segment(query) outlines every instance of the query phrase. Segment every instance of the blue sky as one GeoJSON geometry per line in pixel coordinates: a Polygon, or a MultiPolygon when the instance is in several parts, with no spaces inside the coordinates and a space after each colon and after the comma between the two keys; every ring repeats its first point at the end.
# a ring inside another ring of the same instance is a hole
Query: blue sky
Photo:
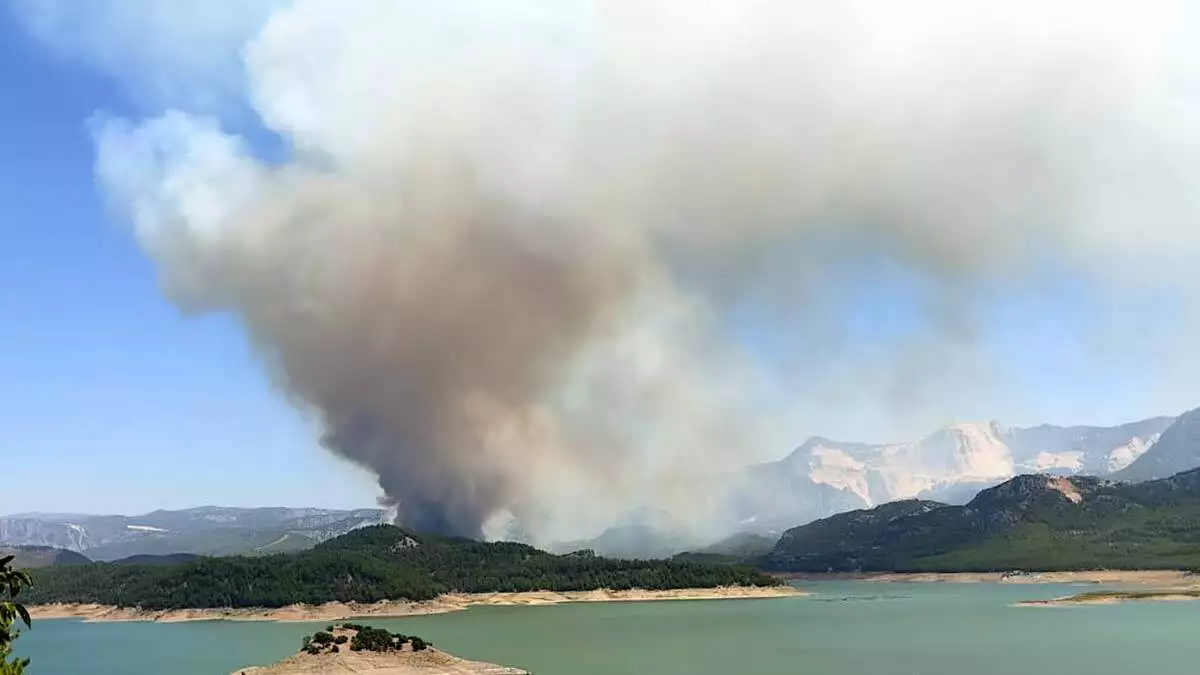
{"type": "MultiPolygon", "coordinates": [[[[115,77],[113,62],[98,63],[33,37],[13,15],[0,9],[0,69],[5,75],[0,121],[0,409],[0,456],[7,460],[6,483],[0,493],[0,513],[37,510],[130,513],[207,504],[359,507],[373,504],[378,492],[370,476],[319,449],[314,428],[272,389],[231,316],[187,317],[162,297],[153,267],[124,227],[110,219],[93,177],[94,148],[87,123],[97,112],[136,119],[163,112],[153,58],[136,62],[142,78],[115,77]]],[[[954,344],[928,338],[927,280],[869,258],[825,280],[816,311],[829,313],[824,332],[779,331],[778,305],[742,304],[728,322],[732,334],[769,368],[788,373],[769,394],[785,403],[805,386],[831,387],[808,397],[825,405],[804,415],[795,443],[810,433],[861,440],[895,440],[888,433],[919,433],[958,419],[998,419],[1009,424],[1116,423],[1200,405],[1194,385],[1200,362],[1161,347],[1186,337],[1190,324],[1175,317],[1179,299],[1159,289],[1113,294],[1053,266],[1027,278],[963,285],[961,303],[970,309],[960,354],[954,344]],[[875,363],[884,374],[869,392],[833,386],[844,371],[858,384],[875,363]],[[920,386],[934,388],[928,397],[905,376],[906,367],[921,371],[920,386]]],[[[203,112],[219,110],[224,125],[244,135],[261,156],[281,152],[281,142],[255,125],[253,115],[215,93],[188,101],[203,112]]],[[[762,449],[764,457],[784,456],[788,447],[762,449]]],[[[157,37],[157,48],[171,48],[169,39],[157,37]]]]}
{"type": "Polygon", "coordinates": [[[357,507],[373,505],[376,491],[372,479],[319,449],[310,428],[272,389],[256,365],[234,321],[221,317],[186,318],[160,295],[153,268],[126,232],[109,218],[92,180],[93,149],[86,122],[96,110],[130,114],[139,108],[122,87],[100,73],[57,55],[30,38],[7,12],[0,12],[0,68],[4,73],[4,105],[0,107],[0,356],[1,455],[9,465],[0,499],[0,513],[34,510],[128,513],[205,504],[357,507]]]}

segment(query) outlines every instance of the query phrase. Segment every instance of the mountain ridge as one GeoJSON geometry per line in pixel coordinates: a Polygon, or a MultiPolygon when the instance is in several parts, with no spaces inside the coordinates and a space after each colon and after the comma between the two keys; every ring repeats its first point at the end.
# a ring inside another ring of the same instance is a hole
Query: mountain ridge
{"type": "Polygon", "coordinates": [[[984,491],[962,507],[921,500],[905,500],[835,515],[787,531],[769,554],[757,561],[766,569],[789,572],[970,571],[1109,569],[1175,569],[1200,567],[1200,469],[1193,469],[1165,479],[1133,484],[1086,476],[1020,475],[984,491]]]}
{"type": "Polygon", "coordinates": [[[135,516],[112,515],[46,514],[36,518],[31,514],[0,517],[0,545],[24,545],[47,546],[83,553],[94,560],[115,560],[137,555],[164,555],[179,554],[216,555],[236,553],[259,554],[303,549],[357,528],[380,522],[386,513],[379,509],[338,510],[334,509],[272,507],[252,508],[203,506],[180,510],[157,510],[135,516]]]}

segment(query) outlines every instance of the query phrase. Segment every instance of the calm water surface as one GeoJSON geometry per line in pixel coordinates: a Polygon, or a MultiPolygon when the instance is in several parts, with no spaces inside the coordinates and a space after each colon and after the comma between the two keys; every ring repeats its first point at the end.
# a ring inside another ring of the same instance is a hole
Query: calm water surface
{"type": "MultiPolygon", "coordinates": [[[[821,582],[802,586],[815,593],[811,597],[762,600],[587,604],[538,607],[487,607],[446,615],[370,621],[374,625],[424,637],[458,656],[529,668],[538,675],[961,675],[1010,675],[1014,674],[1095,675],[1191,672],[1197,662],[1195,644],[1200,631],[1200,602],[1150,603],[1060,608],[1013,608],[1017,600],[1055,597],[1087,589],[1058,586],[848,583],[821,582]]],[[[29,675],[225,675],[238,667],[273,662],[297,650],[302,636],[321,624],[234,623],[220,622],[166,624],[41,621],[19,639],[19,652],[34,659],[29,675]]]]}

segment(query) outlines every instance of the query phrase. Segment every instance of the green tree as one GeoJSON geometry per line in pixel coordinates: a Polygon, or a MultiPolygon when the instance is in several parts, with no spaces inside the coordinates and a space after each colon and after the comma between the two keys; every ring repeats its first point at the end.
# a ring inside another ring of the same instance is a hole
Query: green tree
{"type": "Polygon", "coordinates": [[[31,626],[31,618],[26,608],[15,601],[21,590],[31,584],[31,580],[27,572],[11,567],[15,556],[11,555],[0,559],[0,595],[6,594],[6,599],[0,602],[0,675],[21,675],[30,660],[11,658],[13,643],[21,632],[15,625],[19,618],[27,628],[31,626]]]}

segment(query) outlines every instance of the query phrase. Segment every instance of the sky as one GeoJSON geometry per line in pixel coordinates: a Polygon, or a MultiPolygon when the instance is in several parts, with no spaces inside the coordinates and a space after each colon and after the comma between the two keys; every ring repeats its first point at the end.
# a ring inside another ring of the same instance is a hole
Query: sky
{"type": "MultiPolygon", "coordinates": [[[[94,131],[100,119],[153,117],[178,107],[217,119],[224,129],[241,135],[259,160],[269,164],[289,155],[288,143],[265,127],[241,94],[241,49],[277,3],[245,3],[244,16],[212,20],[209,3],[177,3],[178,13],[150,10],[154,3],[126,3],[127,15],[104,14],[110,3],[98,2],[76,18],[78,35],[63,30],[62,2],[21,0],[0,11],[0,72],[5,73],[0,125],[0,383],[0,454],[7,466],[0,513],[35,511],[130,513],[201,505],[362,507],[373,505],[380,493],[371,474],[320,448],[316,422],[288,402],[261,367],[236,316],[220,312],[191,316],[164,297],[159,271],[96,184],[94,131]]],[[[766,405],[795,411],[775,421],[783,432],[777,445],[747,451],[746,461],[781,457],[810,434],[876,442],[911,438],[957,420],[996,419],[1008,424],[1113,424],[1200,406],[1200,393],[1189,385],[1200,372],[1200,360],[1163,347],[1189,341],[1192,324],[1176,287],[1135,283],[1119,294],[1055,262],[1021,267],[1014,275],[963,281],[959,301],[970,309],[946,320],[963,324],[935,329],[962,337],[923,341],[939,313],[924,288],[930,279],[883,258],[860,257],[821,279],[819,298],[805,307],[804,317],[829,314],[808,330],[780,331],[780,303],[744,296],[720,317],[722,331],[749,352],[760,367],[790,374],[759,393],[766,405]],[[877,363],[878,379],[863,378],[877,363]]],[[[1154,260],[1134,256],[1131,274],[1154,260]]]]}
{"type": "Polygon", "coordinates": [[[32,37],[10,12],[0,10],[0,68],[4,70],[5,103],[0,109],[0,354],[1,456],[11,463],[5,489],[0,492],[0,513],[43,511],[132,514],[210,504],[238,506],[289,505],[346,508],[373,507],[377,491],[371,477],[320,449],[310,424],[277,394],[256,364],[238,325],[224,316],[188,318],[162,297],[153,267],[125,230],[111,219],[93,181],[94,150],[86,122],[96,111],[137,112],[143,104],[108,75],[54,51],[32,37]]]}

